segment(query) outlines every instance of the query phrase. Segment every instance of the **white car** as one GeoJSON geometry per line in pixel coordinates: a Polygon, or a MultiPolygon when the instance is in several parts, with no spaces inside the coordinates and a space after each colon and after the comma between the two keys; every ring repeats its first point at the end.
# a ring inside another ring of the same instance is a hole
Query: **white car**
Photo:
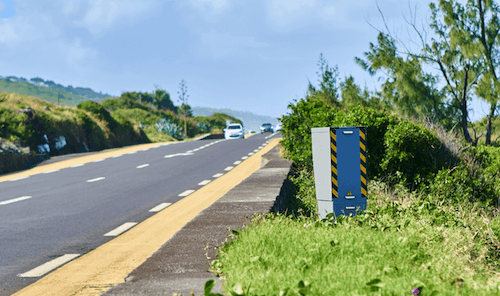
{"type": "Polygon", "coordinates": [[[224,138],[227,139],[244,139],[244,130],[241,124],[229,124],[224,130],[224,138]]]}
{"type": "Polygon", "coordinates": [[[274,127],[274,132],[277,132],[282,130],[282,125],[283,124],[279,123],[274,127]]]}

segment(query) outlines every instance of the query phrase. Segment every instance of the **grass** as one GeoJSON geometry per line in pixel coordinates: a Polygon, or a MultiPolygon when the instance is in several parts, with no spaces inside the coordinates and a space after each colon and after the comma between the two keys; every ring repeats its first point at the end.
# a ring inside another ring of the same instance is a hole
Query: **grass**
{"type": "Polygon", "coordinates": [[[152,142],[173,142],[178,141],[172,137],[164,132],[158,132],[156,128],[153,125],[143,128],[143,130],[148,137],[152,142]]]}
{"type": "Polygon", "coordinates": [[[31,84],[26,82],[10,82],[4,79],[0,79],[0,88],[3,92],[20,94],[39,98],[50,102],[54,104],[59,104],[65,106],[75,106],[82,102],[90,100],[82,96],[77,95],[64,91],[60,89],[54,89],[31,84]],[[58,98],[58,93],[59,95],[59,101],[58,98]]]}
{"type": "Polygon", "coordinates": [[[383,183],[370,182],[369,210],[358,216],[320,221],[302,216],[295,218],[269,214],[256,217],[251,225],[239,231],[233,231],[234,239],[219,250],[218,259],[212,263],[212,271],[224,277],[224,289],[235,295],[411,295],[415,288],[419,291],[418,295],[500,295],[500,283],[498,269],[498,237],[500,226],[497,209],[480,208],[477,204],[457,204],[452,206],[440,201],[408,192],[403,189],[391,192],[383,183]]]}

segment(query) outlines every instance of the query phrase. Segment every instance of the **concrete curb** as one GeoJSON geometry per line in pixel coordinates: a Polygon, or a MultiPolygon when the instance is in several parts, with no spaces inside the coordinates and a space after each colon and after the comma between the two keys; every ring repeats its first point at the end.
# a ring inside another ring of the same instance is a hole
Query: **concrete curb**
{"type": "Polygon", "coordinates": [[[193,291],[195,295],[203,295],[204,283],[210,279],[215,279],[217,283],[212,292],[222,293],[220,280],[212,274],[207,271],[210,262],[216,258],[216,247],[226,240],[232,229],[242,228],[254,214],[270,212],[280,191],[290,167],[291,161],[281,159],[276,146],[263,156],[267,161],[254,173],[228,192],[208,208],[202,211],[179,231],[157,251],[149,258],[126,277],[125,282],[110,289],[103,295],[172,295],[177,292],[187,296],[193,291]]]}

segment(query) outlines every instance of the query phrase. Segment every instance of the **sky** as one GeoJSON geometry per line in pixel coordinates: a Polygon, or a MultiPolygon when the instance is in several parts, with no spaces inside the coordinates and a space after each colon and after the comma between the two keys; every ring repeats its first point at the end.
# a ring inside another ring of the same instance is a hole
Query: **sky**
{"type": "MultiPolygon", "coordinates": [[[[178,105],[178,91],[182,79],[187,83],[188,105],[199,107],[224,108],[280,118],[289,112],[287,106],[295,100],[304,97],[309,81],[314,85],[318,84],[318,62],[321,52],[331,66],[338,66],[341,78],[352,75],[358,84],[373,91],[380,88],[379,76],[371,77],[354,62],[355,57],[363,58],[363,53],[369,50],[369,42],[376,43],[377,28],[382,29],[384,24],[377,7],[382,11],[389,27],[394,33],[405,33],[405,17],[411,16],[410,7],[419,21],[424,21],[428,16],[428,0],[410,1],[396,0],[146,0],[0,0],[0,75],[23,77],[27,79],[38,77],[67,86],[91,88],[95,91],[117,96],[126,91],[151,92],[157,87],[168,91],[174,104],[178,105]]],[[[476,101],[471,104],[473,121],[485,116],[489,106],[476,101]]]]}

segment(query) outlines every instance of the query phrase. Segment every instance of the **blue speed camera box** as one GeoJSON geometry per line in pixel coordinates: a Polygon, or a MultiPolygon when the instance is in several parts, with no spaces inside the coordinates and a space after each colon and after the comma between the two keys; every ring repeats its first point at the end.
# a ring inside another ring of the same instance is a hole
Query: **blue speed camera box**
{"type": "Polygon", "coordinates": [[[336,216],[343,215],[356,215],[358,212],[366,209],[367,197],[367,157],[366,134],[366,127],[322,127],[318,128],[312,128],[312,143],[313,161],[317,200],[320,219],[325,218],[327,214],[332,213],[336,216]]]}

